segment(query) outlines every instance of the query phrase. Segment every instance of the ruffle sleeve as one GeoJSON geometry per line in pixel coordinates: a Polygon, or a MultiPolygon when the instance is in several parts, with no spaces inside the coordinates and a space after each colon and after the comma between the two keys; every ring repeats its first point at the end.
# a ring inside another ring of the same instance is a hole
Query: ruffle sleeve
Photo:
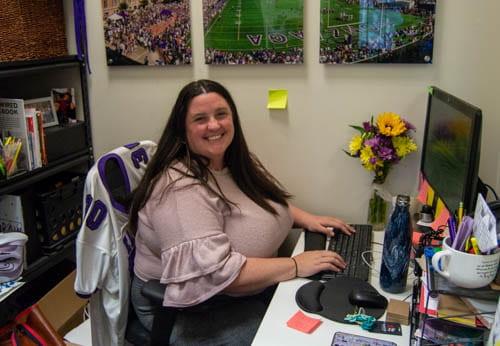
{"type": "Polygon", "coordinates": [[[162,252],[162,261],[164,268],[160,282],[167,284],[163,302],[163,306],[186,307],[198,304],[206,300],[220,292],[234,281],[238,275],[247,258],[241,254],[232,251],[227,235],[221,233],[205,237],[189,240],[162,252]]]}

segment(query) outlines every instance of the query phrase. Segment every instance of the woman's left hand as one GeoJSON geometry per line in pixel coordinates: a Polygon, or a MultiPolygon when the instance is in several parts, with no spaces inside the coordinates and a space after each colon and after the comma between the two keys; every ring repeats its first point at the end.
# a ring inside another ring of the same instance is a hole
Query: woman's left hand
{"type": "Polygon", "coordinates": [[[328,236],[332,236],[334,234],[333,229],[337,229],[348,235],[355,233],[355,229],[343,221],[337,218],[330,216],[321,216],[312,214],[298,208],[290,205],[291,210],[294,218],[294,222],[305,229],[309,231],[315,232],[322,233],[328,236]]]}

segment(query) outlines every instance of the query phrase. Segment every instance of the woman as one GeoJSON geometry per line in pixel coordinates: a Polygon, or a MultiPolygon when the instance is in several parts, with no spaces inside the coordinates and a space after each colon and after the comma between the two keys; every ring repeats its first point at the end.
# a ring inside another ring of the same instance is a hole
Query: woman
{"type": "Polygon", "coordinates": [[[178,307],[197,307],[179,312],[170,342],[177,344],[250,344],[268,304],[267,288],[285,280],[312,275],[322,270],[342,270],[346,264],[338,254],[328,251],[314,251],[300,254],[292,258],[275,258],[277,251],[293,225],[317,232],[332,234],[331,226],[350,234],[354,230],[339,219],[312,215],[288,203],[290,196],[249,151],[244,138],[235,104],[228,91],[219,83],[208,80],[200,80],[188,84],[181,90],[153,157],[135,194],[131,209],[131,229],[136,232],[136,252],[132,290],[132,302],[140,320],[150,330],[152,323],[152,306],[139,294],[143,283],[150,279],[158,279],[167,284],[164,299],[164,305],[178,307]]]}

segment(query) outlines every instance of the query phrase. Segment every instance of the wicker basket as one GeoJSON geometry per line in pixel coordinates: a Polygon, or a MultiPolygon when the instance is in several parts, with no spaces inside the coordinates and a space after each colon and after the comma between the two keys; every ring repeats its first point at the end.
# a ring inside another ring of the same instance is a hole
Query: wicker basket
{"type": "Polygon", "coordinates": [[[0,0],[0,61],[10,61],[39,59],[67,55],[66,38],[64,24],[64,14],[62,0],[0,0]]]}

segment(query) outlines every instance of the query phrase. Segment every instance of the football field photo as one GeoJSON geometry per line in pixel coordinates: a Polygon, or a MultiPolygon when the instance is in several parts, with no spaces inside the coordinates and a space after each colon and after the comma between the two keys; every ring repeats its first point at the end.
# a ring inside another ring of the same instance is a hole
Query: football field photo
{"type": "Polygon", "coordinates": [[[377,63],[432,63],[434,27],[435,0],[321,0],[320,49],[320,62],[330,64],[377,63]]]}
{"type": "Polygon", "coordinates": [[[303,63],[303,0],[203,0],[204,29],[205,37],[205,60],[207,64],[262,64],[271,63],[294,64],[303,63]]]}

